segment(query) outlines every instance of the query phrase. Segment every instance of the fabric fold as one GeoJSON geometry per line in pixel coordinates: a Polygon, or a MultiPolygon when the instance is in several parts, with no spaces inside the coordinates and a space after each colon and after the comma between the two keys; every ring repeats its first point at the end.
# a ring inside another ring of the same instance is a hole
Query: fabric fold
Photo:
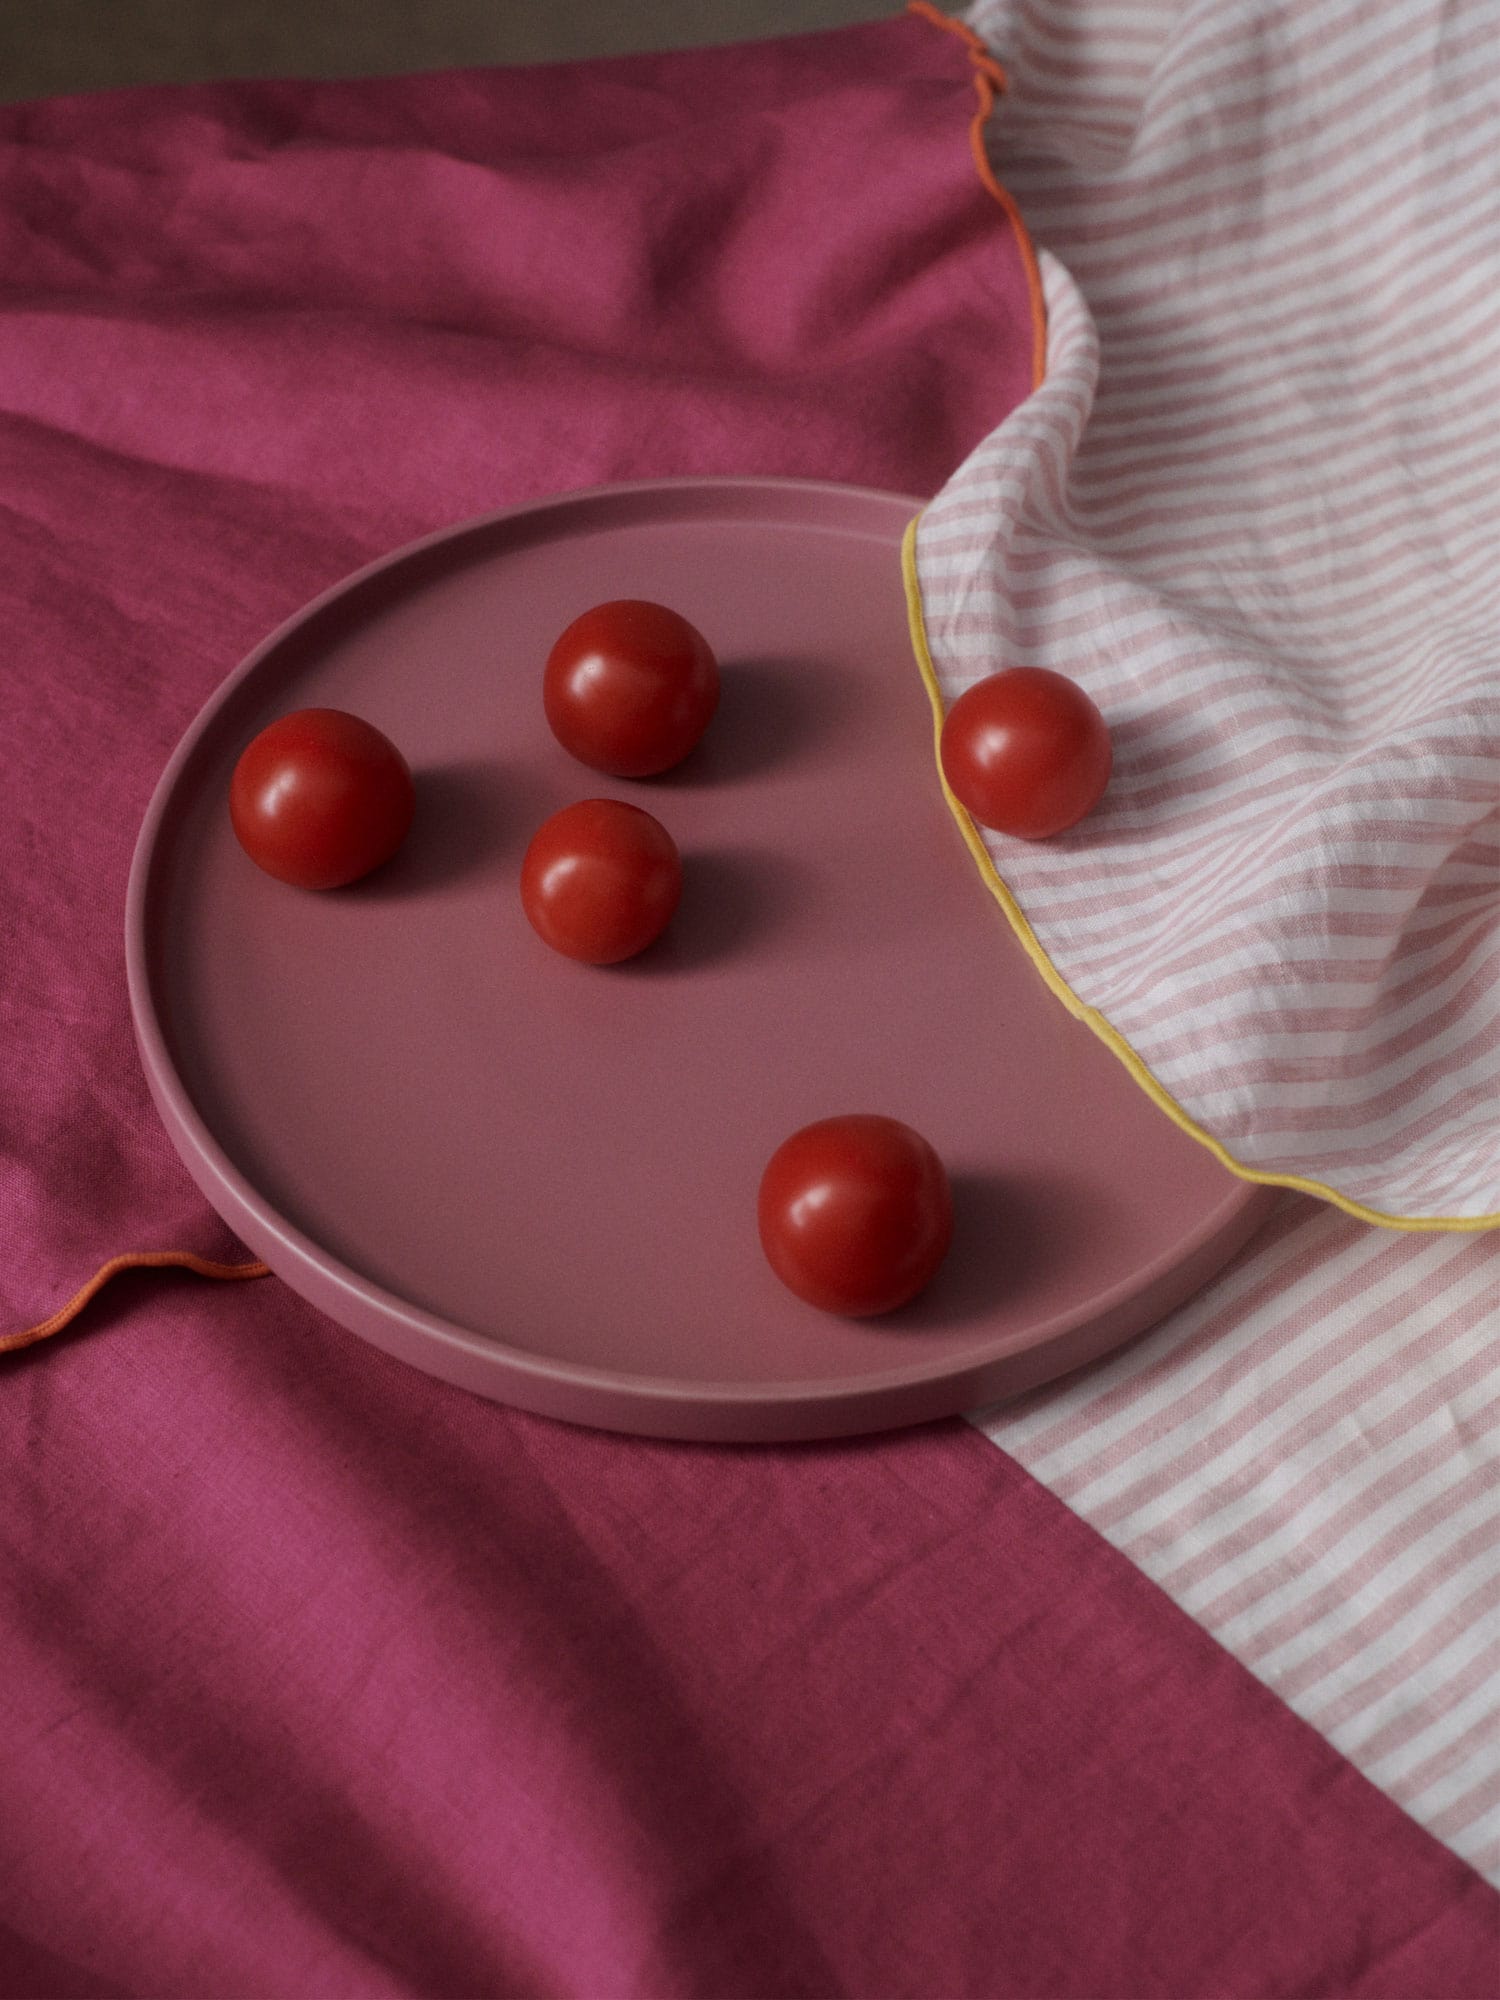
{"type": "Polygon", "coordinates": [[[1004,664],[1047,665],[1083,683],[1107,715],[1117,753],[1110,787],[1089,820],[1045,844],[983,834],[982,846],[1069,1004],[1095,1023],[1165,1109],[1248,1177],[1313,1190],[1363,1218],[1410,1227],[1486,1228],[1500,1218],[1500,685],[1494,669],[1494,410],[1500,402],[1500,324],[1477,273],[1500,268],[1485,104],[1500,104],[1500,56],[1484,12],[1413,3],[1374,18],[1351,3],[1309,10],[1263,4],[1228,21],[1198,6],[1091,9],[1088,43],[1053,36],[1041,8],[981,5],[967,17],[1004,63],[1010,87],[991,140],[1043,255],[1049,329],[1044,384],[966,459],[919,520],[914,551],[921,615],[940,703],[1004,664]],[[1411,132],[1392,127],[1391,79],[1426,106],[1411,132]],[[1112,31],[1128,84],[1094,106],[1112,31]]]}

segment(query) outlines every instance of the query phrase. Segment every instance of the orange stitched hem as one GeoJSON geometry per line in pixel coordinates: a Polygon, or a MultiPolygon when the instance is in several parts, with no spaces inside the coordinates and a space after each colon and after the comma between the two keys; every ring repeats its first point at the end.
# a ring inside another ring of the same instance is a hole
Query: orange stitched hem
{"type": "Polygon", "coordinates": [[[252,1278],[270,1275],[269,1267],[260,1261],[238,1264],[218,1263],[188,1252],[162,1251],[122,1254],[111,1259],[64,1305],[46,1320],[19,1332],[0,1336],[0,1354],[20,1349],[45,1339],[69,1323],[112,1277],[127,1269],[142,1268],[180,1267],[209,1278],[222,1279],[252,1278]]]}
{"type": "Polygon", "coordinates": [[[1012,197],[995,176],[985,148],[984,133],[998,93],[1003,94],[1008,86],[1003,67],[968,25],[945,14],[927,0],[908,0],[908,11],[957,36],[967,46],[972,64],[978,105],[970,128],[971,147],[980,180],[1006,215],[1014,231],[1026,278],[1032,329],[1032,389],[1038,388],[1044,379],[1046,346],[1046,306],[1034,245],[1012,197]]]}

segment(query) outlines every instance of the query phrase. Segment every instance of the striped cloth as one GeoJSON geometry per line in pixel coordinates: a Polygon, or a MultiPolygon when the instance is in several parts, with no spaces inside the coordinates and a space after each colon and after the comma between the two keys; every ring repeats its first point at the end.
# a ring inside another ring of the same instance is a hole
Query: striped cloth
{"type": "Polygon", "coordinates": [[[1500,404],[1500,10],[1489,0],[1135,3],[984,0],[965,17],[1008,74],[988,138],[995,169],[1038,242],[1049,320],[1043,385],[957,472],[917,525],[914,556],[938,701],[1003,663],[1048,664],[1087,684],[1110,718],[1118,761],[1107,800],[1076,832],[1040,847],[988,836],[983,849],[1048,975],[1180,1120],[1252,1176],[1316,1188],[1351,1213],[1289,1193],[1268,1229],[1205,1294],[1110,1364],[977,1419],[1435,1835],[1500,1883],[1500,1235],[1473,1232],[1500,1215],[1500,757],[1494,412],[1500,404]],[[1417,1233],[1368,1227],[1369,1218],[1461,1226],[1417,1233]]]}
{"type": "Polygon", "coordinates": [[[1500,407],[1500,16],[1491,0],[1410,0],[1374,10],[1356,0],[1199,0],[1063,9],[1023,1],[979,6],[970,17],[1010,75],[995,138],[1001,175],[1042,247],[1049,330],[1044,386],[969,458],[920,520],[915,547],[932,663],[945,701],[1002,662],[1049,665],[1084,682],[1110,720],[1117,762],[1105,799],[1083,826],[1045,845],[988,837],[1000,873],[1062,981],[1123,1040],[1147,1084],[1256,1177],[1311,1187],[1376,1220],[1500,1222],[1500,671],[1496,412],[1500,407]]]}
{"type": "Polygon", "coordinates": [[[983,1429],[1150,1575],[1232,1652],[1421,1823],[1500,1886],[1500,1363],[1495,1350],[1495,1303],[1500,1294],[1500,1234],[1403,1236],[1373,1229],[1307,1197],[1290,1193],[1268,1227],[1211,1289],[1105,1366],[977,1418],[983,1429]]]}

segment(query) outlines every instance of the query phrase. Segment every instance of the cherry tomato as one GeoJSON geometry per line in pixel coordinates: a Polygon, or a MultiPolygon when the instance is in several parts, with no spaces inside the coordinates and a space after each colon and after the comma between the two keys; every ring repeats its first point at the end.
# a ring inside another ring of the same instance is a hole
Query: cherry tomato
{"type": "Polygon", "coordinates": [[[1017,667],[994,674],[966,690],[951,707],[941,732],[941,762],[950,788],[976,821],[994,830],[1032,840],[1047,838],[1075,824],[1093,808],[1107,786],[1112,762],[1111,738],[1101,712],[1084,690],[1066,677],[1044,668],[1017,667]]]}
{"type": "Polygon", "coordinates": [[[678,905],[683,870],[676,842],[656,818],[634,805],[611,799],[588,799],[568,806],[548,819],[534,834],[521,864],[521,894],[524,912],[541,939],[563,955],[594,965],[613,964],[639,953],[662,933],[678,905]]]}
{"type": "Polygon", "coordinates": [[[404,839],[413,818],[415,796],[410,770],[399,751],[379,730],[355,715],[331,708],[312,708],[285,715],[260,732],[240,755],[230,783],[230,810],[233,827],[243,849],[258,866],[276,878],[299,887],[324,890],[352,883],[391,857],[404,839]]]}
{"type": "Polygon", "coordinates": [[[660,604],[639,600],[617,600],[598,605],[571,623],[554,644],[544,669],[544,708],[551,730],[565,749],[588,766],[621,778],[655,775],[680,762],[700,739],[719,704],[719,675],[715,656],[700,633],[681,616],[660,604]]]}
{"type": "Polygon", "coordinates": [[[889,1311],[907,1302],[932,1279],[951,1245],[953,1218],[950,1183],[940,1157],[922,1136],[895,1118],[874,1114],[855,1114],[824,1119],[800,1129],[780,1145],[763,1172],[758,1201],[759,1232],[764,1252],[778,1276],[801,1299],[826,1311],[859,1318],[889,1311]]]}

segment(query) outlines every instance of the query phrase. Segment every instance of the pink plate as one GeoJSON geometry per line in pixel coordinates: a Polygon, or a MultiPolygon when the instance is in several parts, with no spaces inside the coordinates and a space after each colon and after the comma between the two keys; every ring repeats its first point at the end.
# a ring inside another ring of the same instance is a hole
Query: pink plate
{"type": "Polygon", "coordinates": [[[1200,1287],[1254,1230],[1266,1204],[1156,1110],[1104,1048],[1046,992],[978,878],[936,783],[930,712],[908,641],[898,543],[917,502],[874,492],[783,481],[674,481],[585,492],[468,524],[400,551],[326,594],[267,640],[220,688],[171,758],[141,830],[127,898],[128,981],[143,1063],[165,1125],[208,1201],[290,1286],[359,1336],[435,1375],[518,1406],[594,1426],[697,1440],[791,1440],[871,1430],[953,1414],[1023,1390],[1120,1345],[1200,1287]],[[851,1322],[821,1314],[785,1292],[762,1258],[754,1219],[760,1171],[781,1138],[809,1120],[849,1110],[880,1110],[916,1126],[944,1156],[956,1188],[955,1248],[929,1291],[894,1316],[851,1322]],[[243,744],[277,714],[313,704],[352,709],[392,736],[416,775],[418,814],[404,850],[361,885],[320,896],[261,874],[236,845],[227,814],[228,779],[243,744]],[[610,781],[572,761],[548,734],[541,703],[541,667],[554,636],[590,603],[629,595],[668,602],[703,630],[721,660],[723,703],[706,739],[674,773],[644,782],[610,781]],[[602,794],[642,802],[668,825],[685,857],[684,899],[669,933],[637,961],[597,970],[555,956],[529,930],[518,901],[519,862],[532,829],[568,801],[602,794]]]}

